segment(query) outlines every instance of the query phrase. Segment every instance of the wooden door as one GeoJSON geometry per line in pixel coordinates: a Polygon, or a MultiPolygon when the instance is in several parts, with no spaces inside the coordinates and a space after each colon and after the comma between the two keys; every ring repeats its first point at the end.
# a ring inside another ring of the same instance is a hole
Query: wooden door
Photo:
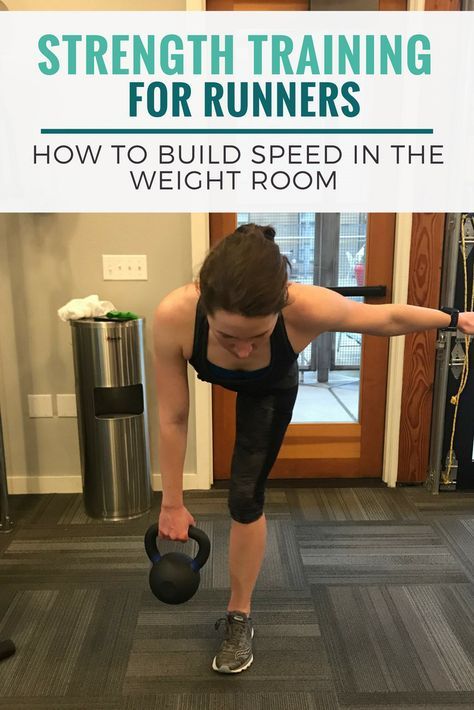
{"type": "MultiPolygon", "coordinates": [[[[389,338],[363,335],[361,353],[360,390],[358,421],[353,423],[291,423],[278,458],[273,469],[272,476],[277,478],[358,477],[381,477],[382,465],[389,338]]],[[[391,302],[391,289],[395,224],[395,215],[376,213],[368,216],[366,246],[365,283],[373,286],[386,285],[386,296],[364,299],[370,303],[391,302]]],[[[235,394],[214,385],[213,389],[214,479],[228,479],[235,432],[235,394]]],[[[236,224],[236,214],[215,214],[210,216],[211,245],[235,230],[236,224]]]]}
{"type": "MultiPolygon", "coordinates": [[[[381,477],[382,466],[388,353],[388,339],[364,335],[362,343],[359,417],[356,423],[298,423],[290,425],[278,458],[272,472],[272,477],[282,478],[297,477],[381,477]]],[[[366,302],[375,303],[390,302],[395,224],[395,214],[373,214],[368,217],[365,274],[365,284],[386,285],[386,295],[382,298],[367,298],[366,302]]],[[[352,3],[347,0],[333,0],[329,3],[306,0],[207,0],[207,10],[296,10],[303,11],[323,9],[341,10],[356,9],[407,10],[406,0],[381,0],[366,3],[357,1],[352,3]]],[[[214,465],[214,479],[228,479],[235,432],[235,394],[218,387],[213,387],[214,465]]],[[[211,244],[235,230],[236,214],[216,214],[210,216],[211,244]]]]}
{"type": "MultiPolygon", "coordinates": [[[[402,11],[407,9],[407,0],[206,0],[206,10],[212,11],[288,11],[331,10],[335,11],[354,10],[374,10],[378,9],[382,11],[402,11]]],[[[435,4],[439,2],[447,2],[456,3],[460,0],[426,0],[427,3],[435,4]]],[[[438,9],[433,7],[431,9],[438,9]]]]}

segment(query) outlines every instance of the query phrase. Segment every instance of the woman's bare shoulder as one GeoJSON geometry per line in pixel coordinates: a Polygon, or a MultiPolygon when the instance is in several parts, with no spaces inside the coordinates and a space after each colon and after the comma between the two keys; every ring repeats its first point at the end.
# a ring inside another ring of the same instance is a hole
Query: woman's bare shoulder
{"type": "Polygon", "coordinates": [[[168,348],[178,350],[185,358],[192,347],[196,309],[196,306],[199,296],[194,284],[192,283],[173,290],[166,295],[158,304],[155,310],[153,322],[155,345],[165,342],[168,348]]]}
{"type": "Polygon", "coordinates": [[[306,284],[290,283],[288,290],[289,297],[288,304],[283,311],[288,333],[290,340],[299,351],[321,333],[327,330],[332,323],[333,315],[337,310],[338,306],[336,299],[342,298],[327,288],[306,284]]]}
{"type": "Polygon", "coordinates": [[[187,322],[191,316],[194,320],[194,316],[199,295],[194,284],[190,283],[177,288],[167,294],[157,305],[155,311],[155,317],[165,322],[169,319],[176,325],[187,322]]]}
{"type": "Polygon", "coordinates": [[[285,317],[303,322],[309,310],[313,311],[316,306],[324,307],[326,305],[328,289],[313,285],[290,282],[288,286],[288,304],[285,308],[285,317]]]}

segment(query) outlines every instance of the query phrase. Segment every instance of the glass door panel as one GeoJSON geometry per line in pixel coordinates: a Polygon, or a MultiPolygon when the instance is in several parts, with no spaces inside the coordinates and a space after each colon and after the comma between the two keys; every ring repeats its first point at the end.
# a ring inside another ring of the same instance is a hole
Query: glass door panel
{"type": "MultiPolygon", "coordinates": [[[[237,224],[253,223],[273,226],[276,231],[276,240],[282,253],[288,257],[291,265],[291,280],[295,282],[318,285],[331,288],[364,286],[365,282],[365,260],[367,225],[367,213],[237,213],[237,224]]],[[[360,369],[361,363],[362,336],[356,333],[336,333],[324,333],[300,353],[298,360],[300,383],[297,401],[294,409],[292,423],[359,422],[360,369]]],[[[356,295],[353,300],[364,300],[356,295]]]]}

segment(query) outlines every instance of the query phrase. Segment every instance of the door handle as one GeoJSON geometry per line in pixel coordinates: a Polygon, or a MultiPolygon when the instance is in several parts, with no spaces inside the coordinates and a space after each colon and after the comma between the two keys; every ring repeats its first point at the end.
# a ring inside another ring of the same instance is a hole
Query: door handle
{"type": "Polygon", "coordinates": [[[377,286],[354,286],[344,287],[346,286],[338,287],[326,287],[344,296],[349,297],[356,296],[367,297],[369,298],[382,297],[386,296],[387,287],[384,285],[379,285],[377,286]]]}

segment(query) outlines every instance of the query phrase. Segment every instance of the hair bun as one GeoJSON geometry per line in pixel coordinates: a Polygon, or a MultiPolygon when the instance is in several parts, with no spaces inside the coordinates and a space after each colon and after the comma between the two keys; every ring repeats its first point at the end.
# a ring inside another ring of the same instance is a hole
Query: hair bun
{"type": "Polygon", "coordinates": [[[275,229],[270,226],[261,226],[254,223],[250,223],[248,224],[244,224],[239,226],[236,230],[237,233],[250,234],[257,235],[255,234],[260,234],[270,241],[274,241],[276,233],[275,229]]]}
{"type": "Polygon", "coordinates": [[[261,230],[265,238],[271,241],[274,241],[276,233],[275,229],[273,227],[269,226],[264,226],[266,227],[260,227],[261,230]]]}

